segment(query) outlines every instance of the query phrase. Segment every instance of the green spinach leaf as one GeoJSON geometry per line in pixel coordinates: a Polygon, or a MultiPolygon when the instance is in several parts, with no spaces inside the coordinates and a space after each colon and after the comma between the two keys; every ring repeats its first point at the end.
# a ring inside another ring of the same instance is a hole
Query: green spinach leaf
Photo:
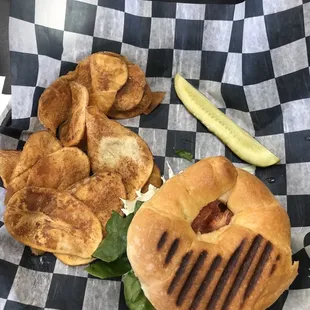
{"type": "Polygon", "coordinates": [[[122,277],[122,280],[124,284],[124,290],[125,300],[127,305],[130,310],[155,310],[155,309],[150,302],[146,297],[141,287],[141,285],[138,279],[135,275],[133,271],[133,269],[126,274],[122,277]]]}
{"type": "Polygon", "coordinates": [[[140,208],[143,204],[145,202],[141,201],[137,201],[135,205],[134,214],[136,214],[136,213],[140,208]]]}
{"type": "Polygon", "coordinates": [[[175,153],[181,158],[183,158],[189,161],[192,161],[193,159],[193,155],[189,152],[185,150],[176,150],[175,153]]]}
{"type": "Polygon", "coordinates": [[[94,276],[102,279],[114,277],[121,276],[131,270],[131,266],[129,262],[126,254],[125,254],[114,261],[109,263],[98,260],[92,263],[87,267],[85,269],[88,273],[94,276]]]}
{"type": "Polygon", "coordinates": [[[106,227],[107,235],[93,254],[93,256],[105,262],[110,262],[114,261],[126,252],[127,242],[127,232],[130,224],[134,215],[135,214],[131,214],[126,217],[123,217],[116,212],[113,211],[111,218],[108,221],[106,227]]]}

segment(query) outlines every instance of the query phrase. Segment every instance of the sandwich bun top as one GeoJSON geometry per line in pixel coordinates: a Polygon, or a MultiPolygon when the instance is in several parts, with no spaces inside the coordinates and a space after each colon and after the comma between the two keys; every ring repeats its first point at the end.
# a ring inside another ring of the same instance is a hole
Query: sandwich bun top
{"type": "Polygon", "coordinates": [[[140,281],[145,294],[156,309],[265,309],[272,304],[297,276],[298,263],[292,264],[290,244],[290,223],[286,212],[265,185],[253,175],[235,167],[225,157],[212,157],[200,161],[169,180],[157,191],[153,197],[142,206],[135,216],[128,230],[128,239],[127,254],[133,269],[140,281]],[[228,207],[223,210],[223,202],[228,207]]]}

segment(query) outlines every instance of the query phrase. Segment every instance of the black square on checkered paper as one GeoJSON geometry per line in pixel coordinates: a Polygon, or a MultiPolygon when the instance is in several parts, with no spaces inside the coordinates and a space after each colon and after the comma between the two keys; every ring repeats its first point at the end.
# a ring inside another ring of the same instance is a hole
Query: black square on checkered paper
{"type": "Polygon", "coordinates": [[[171,77],[172,75],[173,57],[173,50],[171,49],[149,49],[147,66],[146,71],[146,77],[171,77]]]}
{"type": "Polygon", "coordinates": [[[167,136],[166,156],[169,157],[178,157],[175,152],[178,150],[185,150],[189,152],[194,155],[195,153],[195,147],[196,133],[194,132],[183,131],[169,130],[167,136]]]}
{"type": "Polygon", "coordinates": [[[33,23],[35,18],[35,0],[26,0],[28,1],[22,0],[11,0],[10,12],[10,16],[26,21],[33,23]]]}
{"type": "Polygon", "coordinates": [[[310,162],[310,130],[303,130],[305,131],[300,131],[288,133],[285,133],[285,145],[286,163],[293,163],[310,162]]]}
{"type": "Polygon", "coordinates": [[[214,81],[221,82],[223,75],[226,63],[227,55],[228,54],[224,52],[208,51],[202,51],[201,65],[201,69],[200,78],[203,80],[209,80],[214,81]]]}
{"type": "Polygon", "coordinates": [[[247,103],[244,90],[242,86],[234,85],[223,83],[222,82],[221,89],[221,93],[226,105],[226,108],[230,108],[235,109],[246,112],[250,111],[249,110],[247,104],[247,103]]]}
{"type": "Polygon", "coordinates": [[[105,39],[94,37],[93,40],[92,53],[103,51],[107,51],[114,52],[120,54],[122,45],[121,42],[113,41],[106,39],[105,39]]]}
{"type": "Polygon", "coordinates": [[[19,266],[3,260],[1,258],[0,261],[0,298],[7,299],[8,296],[16,274],[18,267],[19,266]]]}
{"type": "Polygon", "coordinates": [[[101,6],[109,8],[118,10],[123,11],[125,10],[125,0],[99,0],[98,3],[99,6],[101,6]]]}

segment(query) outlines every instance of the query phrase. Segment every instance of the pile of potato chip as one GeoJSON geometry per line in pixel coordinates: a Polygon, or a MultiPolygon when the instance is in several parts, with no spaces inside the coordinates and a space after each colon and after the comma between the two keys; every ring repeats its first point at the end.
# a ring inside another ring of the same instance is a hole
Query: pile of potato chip
{"type": "Polygon", "coordinates": [[[50,251],[60,260],[69,265],[81,265],[93,261],[92,254],[106,235],[105,226],[113,211],[121,213],[122,203],[121,199],[134,200],[138,190],[147,191],[149,183],[159,188],[161,184],[160,172],[146,143],[136,134],[110,118],[127,118],[143,113],[148,113],[159,105],[165,94],[160,92],[152,93],[140,68],[122,56],[116,54],[103,52],[94,54],[80,62],[76,70],[56,80],[40,97],[38,117],[47,130],[34,133],[28,139],[22,151],[14,151],[6,150],[0,151],[0,176],[6,189],[4,223],[13,237],[31,248],[34,254],[39,255],[50,251]]]}

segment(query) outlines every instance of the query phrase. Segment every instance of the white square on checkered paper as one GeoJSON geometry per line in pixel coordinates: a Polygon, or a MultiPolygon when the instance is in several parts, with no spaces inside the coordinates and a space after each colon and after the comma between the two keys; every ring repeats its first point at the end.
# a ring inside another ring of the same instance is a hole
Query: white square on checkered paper
{"type": "Polygon", "coordinates": [[[0,310],[3,310],[5,306],[6,302],[6,299],[0,298],[0,310]]]}
{"type": "Polygon", "coordinates": [[[283,306],[282,310],[307,310],[309,309],[310,301],[310,290],[309,288],[307,289],[298,289],[290,290],[289,289],[287,298],[283,306]],[[301,306],[301,302],[302,300],[302,305],[304,305],[304,307],[301,306]]]}
{"type": "Polygon", "coordinates": [[[227,106],[226,105],[223,98],[221,94],[221,84],[220,82],[200,80],[199,83],[199,91],[203,94],[218,108],[224,108],[227,106]]]}
{"type": "Polygon", "coordinates": [[[276,135],[261,136],[255,138],[269,150],[273,153],[279,158],[280,158],[280,162],[281,164],[285,164],[286,163],[286,159],[285,146],[284,134],[278,134],[276,135]]]}
{"type": "Polygon", "coordinates": [[[193,162],[191,162],[185,159],[177,157],[166,157],[165,159],[164,176],[167,180],[169,177],[169,171],[167,163],[168,162],[174,174],[177,174],[187,168],[193,164],[193,162]]]}
{"type": "Polygon", "coordinates": [[[240,20],[243,20],[245,15],[245,2],[240,2],[242,3],[239,3],[235,5],[234,18],[233,17],[234,21],[240,20]]]}
{"type": "Polygon", "coordinates": [[[236,53],[228,53],[228,54],[224,71],[223,75],[222,82],[225,83],[242,86],[242,54],[236,53]]]}
{"type": "Polygon", "coordinates": [[[154,18],[154,16],[151,20],[151,26],[150,39],[149,46],[150,48],[163,49],[167,49],[171,48],[172,49],[174,48],[175,34],[175,19],[169,18],[154,18]]]}
{"type": "Polygon", "coordinates": [[[77,1],[86,3],[96,5],[98,4],[98,0],[77,0],[77,1]]]}
{"type": "Polygon", "coordinates": [[[1,244],[0,248],[1,248],[0,254],[0,258],[16,265],[18,265],[21,259],[24,249],[24,245],[14,239],[8,232],[5,226],[0,227],[0,236],[1,244]]]}
{"type": "Polygon", "coordinates": [[[281,106],[283,117],[284,132],[291,132],[305,130],[309,130],[310,118],[310,98],[306,98],[308,99],[303,99],[290,102],[282,104],[281,106]]]}
{"type": "MultiPolygon", "coordinates": [[[[294,254],[304,248],[304,238],[306,234],[310,233],[310,226],[306,227],[291,227],[291,241],[292,253],[294,254]]],[[[309,252],[308,256],[310,254],[309,252]]]]}
{"type": "Polygon", "coordinates": [[[306,37],[310,35],[310,2],[303,4],[304,23],[305,27],[305,35],[306,37]]]}
{"type": "Polygon", "coordinates": [[[95,25],[94,36],[97,37],[115,41],[122,42],[124,26],[124,12],[104,7],[98,6],[97,9],[95,25]]]}
{"type": "Polygon", "coordinates": [[[280,105],[280,101],[278,93],[275,79],[271,79],[257,84],[244,86],[244,90],[248,106],[250,111],[256,111],[270,108],[275,106],[280,105]]]}
{"type": "Polygon", "coordinates": [[[195,132],[196,131],[197,123],[197,119],[190,113],[188,111],[183,104],[170,104],[169,108],[168,129],[173,130],[178,130],[195,132]]]}
{"type": "Polygon", "coordinates": [[[180,73],[184,78],[189,79],[195,79],[199,80],[200,76],[200,66],[196,66],[201,63],[201,55],[202,55],[201,51],[178,50],[174,50],[173,65],[173,73],[172,71],[173,77],[176,73],[180,73]]]}
{"type": "Polygon", "coordinates": [[[196,133],[195,154],[195,159],[202,159],[208,157],[214,156],[225,155],[225,147],[223,143],[214,135],[210,133],[206,133],[198,132],[196,133]]]}
{"type": "Polygon", "coordinates": [[[87,310],[102,309],[102,310],[109,309],[118,309],[119,297],[120,292],[121,282],[117,281],[111,281],[105,280],[103,281],[99,279],[88,279],[87,282],[84,299],[83,306],[83,310],[87,310]]]}
{"type": "Polygon", "coordinates": [[[265,15],[269,14],[273,14],[279,12],[302,5],[303,1],[301,0],[279,0],[273,1],[267,0],[263,0],[263,7],[264,13],[265,15]]]}
{"type": "Polygon", "coordinates": [[[309,194],[310,182],[310,164],[309,162],[307,163],[300,163],[288,164],[286,165],[287,187],[287,194],[290,195],[307,195],[309,194]]]}
{"type": "Polygon", "coordinates": [[[38,53],[37,49],[35,29],[35,24],[11,17],[9,19],[9,31],[15,34],[10,36],[9,47],[10,51],[13,51],[25,53],[36,54],[38,53]]]}
{"type": "Polygon", "coordinates": [[[65,19],[66,13],[66,8],[67,0],[36,0],[35,15],[35,24],[51,28],[60,30],[64,30],[65,19]]]}
{"type": "Polygon", "coordinates": [[[52,273],[40,272],[24,268],[19,266],[12,286],[9,295],[8,299],[14,301],[22,303],[39,307],[44,307],[46,303],[47,298],[53,274],[52,273]]]}
{"type": "Polygon", "coordinates": [[[18,139],[4,135],[0,133],[0,143],[1,149],[13,150],[16,149],[19,141],[18,139]]]}
{"type": "Polygon", "coordinates": [[[167,140],[167,130],[161,129],[143,128],[139,128],[139,134],[143,140],[147,143],[151,151],[154,156],[165,156],[165,152],[167,140]]]}
{"type": "Polygon", "coordinates": [[[275,195],[275,197],[279,202],[282,208],[283,207],[287,212],[287,196],[285,195],[275,195]]]}
{"type": "Polygon", "coordinates": [[[126,127],[131,127],[138,128],[140,123],[140,117],[139,115],[137,116],[132,118],[124,119],[123,119],[114,120],[126,127]]]}
{"type": "Polygon", "coordinates": [[[233,109],[228,108],[227,110],[226,108],[226,115],[231,119],[239,126],[249,133],[252,136],[256,135],[255,134],[255,132],[251,116],[249,112],[244,112],[239,110],[233,109]]]}
{"type": "Polygon", "coordinates": [[[164,92],[166,93],[164,98],[162,102],[162,104],[165,104],[170,102],[171,92],[171,78],[152,77],[148,77],[150,78],[147,78],[147,83],[148,83],[150,87],[152,92],[164,92]]]}
{"type": "Polygon", "coordinates": [[[16,119],[23,118],[29,118],[31,115],[33,100],[33,96],[35,89],[35,87],[23,86],[18,86],[12,85],[11,87],[12,93],[11,101],[15,103],[12,106],[12,118],[16,119]]]}
{"type": "Polygon", "coordinates": [[[54,274],[69,275],[79,277],[83,277],[87,278],[88,277],[88,273],[82,267],[78,266],[70,266],[66,265],[57,259],[56,262],[54,269],[54,274]]]}
{"type": "Polygon", "coordinates": [[[93,37],[87,35],[81,34],[66,31],[64,32],[63,45],[64,50],[63,48],[62,60],[75,63],[90,55],[92,52],[93,37]]]}
{"type": "Polygon", "coordinates": [[[146,72],[147,61],[148,55],[148,49],[136,47],[128,44],[122,43],[121,54],[125,56],[131,61],[139,65],[143,72],[146,72]]]}
{"type": "Polygon", "coordinates": [[[181,3],[177,3],[176,8],[176,17],[177,19],[194,20],[204,20],[205,16],[205,5],[203,4],[197,4],[181,3]]]}
{"type": "Polygon", "coordinates": [[[275,77],[277,77],[297,71],[308,67],[308,61],[306,41],[305,38],[301,39],[272,50],[271,51],[271,55],[273,66],[275,77]],[[298,57],[295,56],[298,55],[298,57]]]}
{"type": "Polygon", "coordinates": [[[133,15],[147,17],[151,17],[152,15],[152,3],[151,1],[131,0],[129,1],[125,1],[125,12],[133,15]]]}
{"type": "Polygon", "coordinates": [[[203,42],[202,49],[208,51],[215,51],[228,52],[229,48],[232,28],[233,22],[231,21],[209,20],[205,20],[204,25],[203,42]]]}
{"type": "Polygon", "coordinates": [[[46,88],[49,86],[58,78],[60,73],[61,61],[47,56],[42,55],[38,55],[39,65],[38,75],[37,82],[37,86],[44,87],[42,88],[46,88]]]}
{"type": "Polygon", "coordinates": [[[265,25],[264,16],[258,16],[256,17],[246,18],[244,21],[243,39],[242,50],[243,53],[252,53],[261,52],[269,50],[269,46],[266,29],[265,25]]]}

